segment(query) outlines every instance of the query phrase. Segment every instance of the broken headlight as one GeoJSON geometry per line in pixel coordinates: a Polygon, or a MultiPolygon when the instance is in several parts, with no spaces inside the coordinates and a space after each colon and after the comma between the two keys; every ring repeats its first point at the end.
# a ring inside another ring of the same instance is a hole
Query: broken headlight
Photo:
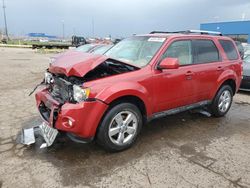
{"type": "Polygon", "coordinates": [[[44,79],[46,84],[50,84],[54,82],[53,77],[53,75],[51,73],[47,72],[45,72],[45,76],[44,79]]]}
{"type": "Polygon", "coordinates": [[[86,100],[89,96],[90,92],[90,88],[83,88],[79,86],[75,85],[73,85],[73,97],[76,102],[80,102],[86,100]]]}

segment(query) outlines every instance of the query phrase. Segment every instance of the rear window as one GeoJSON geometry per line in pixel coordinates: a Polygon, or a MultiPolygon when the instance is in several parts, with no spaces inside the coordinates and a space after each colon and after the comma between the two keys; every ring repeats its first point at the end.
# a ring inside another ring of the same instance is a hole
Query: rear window
{"type": "Polygon", "coordinates": [[[213,41],[209,40],[193,40],[194,56],[194,63],[196,64],[205,63],[216,62],[220,61],[220,56],[218,50],[213,41]]]}
{"type": "Polygon", "coordinates": [[[231,60],[237,60],[238,58],[238,54],[236,49],[232,41],[228,40],[219,40],[220,43],[226,54],[228,59],[231,60]]]}

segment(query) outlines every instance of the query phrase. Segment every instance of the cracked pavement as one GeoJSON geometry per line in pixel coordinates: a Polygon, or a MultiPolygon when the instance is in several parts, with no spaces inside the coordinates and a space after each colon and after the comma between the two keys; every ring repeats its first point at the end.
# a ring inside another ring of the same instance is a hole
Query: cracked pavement
{"type": "Polygon", "coordinates": [[[118,153],[107,153],[94,143],[86,144],[78,144],[66,139],[58,140],[51,148],[39,149],[41,141],[29,147],[20,145],[15,142],[18,133],[23,126],[32,126],[40,123],[41,121],[35,106],[34,96],[28,97],[29,92],[42,80],[44,72],[48,65],[51,54],[39,54],[30,49],[0,48],[0,124],[0,187],[121,187],[227,187],[250,187],[250,93],[245,92],[236,94],[233,105],[227,116],[220,118],[209,118],[199,114],[187,112],[155,120],[145,126],[135,145],[129,150],[118,153]]]}

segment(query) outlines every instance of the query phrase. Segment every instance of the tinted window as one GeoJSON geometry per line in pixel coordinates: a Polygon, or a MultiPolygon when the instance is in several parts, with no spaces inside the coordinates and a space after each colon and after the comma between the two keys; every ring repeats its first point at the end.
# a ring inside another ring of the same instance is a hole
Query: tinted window
{"type": "Polygon", "coordinates": [[[231,42],[233,41],[225,40],[219,40],[220,43],[224,50],[226,54],[228,59],[230,60],[234,60],[238,59],[238,57],[237,50],[235,48],[233,43],[231,42]]]}
{"type": "Polygon", "coordinates": [[[174,42],[171,44],[163,55],[162,59],[169,57],[174,58],[178,58],[180,65],[183,65],[192,64],[192,52],[191,41],[187,40],[183,40],[185,41],[178,41],[174,42]]]}
{"type": "Polygon", "coordinates": [[[220,58],[218,50],[213,41],[209,40],[193,40],[193,46],[195,55],[194,58],[194,63],[198,64],[201,63],[217,62],[220,61],[220,58]]]}

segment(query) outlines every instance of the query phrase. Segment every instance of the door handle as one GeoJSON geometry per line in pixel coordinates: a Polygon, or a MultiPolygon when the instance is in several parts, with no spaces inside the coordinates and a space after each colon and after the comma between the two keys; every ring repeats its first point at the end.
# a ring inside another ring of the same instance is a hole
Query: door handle
{"type": "Polygon", "coordinates": [[[195,74],[193,73],[195,72],[189,71],[188,72],[187,71],[185,75],[187,76],[191,76],[195,74]]]}
{"type": "Polygon", "coordinates": [[[188,73],[187,71],[185,75],[187,80],[191,80],[193,75],[194,75],[194,72],[190,71],[188,71],[188,73]]]}
{"type": "Polygon", "coordinates": [[[218,68],[217,66],[217,71],[222,71],[223,69],[222,65],[221,67],[220,65],[218,68]]]}

